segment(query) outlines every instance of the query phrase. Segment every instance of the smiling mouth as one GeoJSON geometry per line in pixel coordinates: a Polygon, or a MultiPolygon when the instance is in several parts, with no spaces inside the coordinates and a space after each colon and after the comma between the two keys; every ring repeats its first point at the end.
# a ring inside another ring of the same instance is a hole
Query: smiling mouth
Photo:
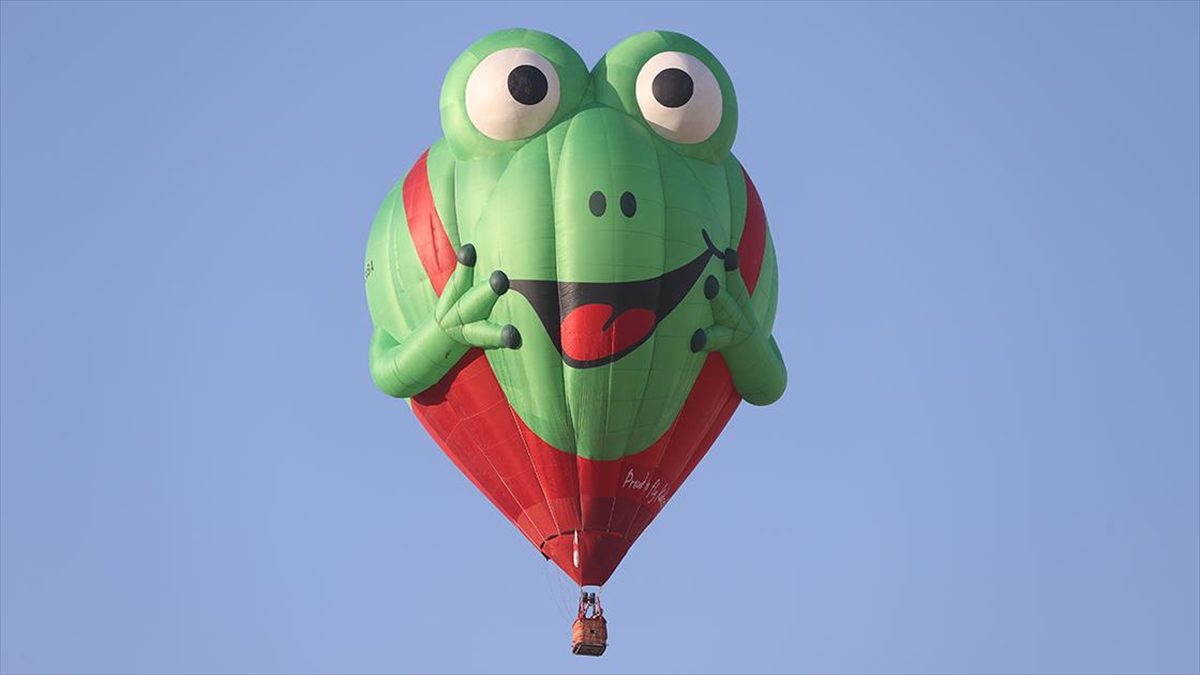
{"type": "Polygon", "coordinates": [[[627,282],[570,282],[538,280],[511,280],[510,288],[524,296],[530,303],[565,363],[576,368],[590,368],[608,364],[630,353],[650,338],[658,324],[677,307],[702,273],[712,256],[725,257],[713,244],[706,230],[701,230],[706,246],[703,252],[682,266],[654,278],[627,282]]]}

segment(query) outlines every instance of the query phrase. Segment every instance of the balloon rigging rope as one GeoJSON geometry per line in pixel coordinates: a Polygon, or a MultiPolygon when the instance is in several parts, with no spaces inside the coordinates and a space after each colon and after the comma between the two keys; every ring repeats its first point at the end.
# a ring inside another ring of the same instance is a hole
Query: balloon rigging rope
{"type": "Polygon", "coordinates": [[[564,586],[559,575],[560,572],[552,561],[547,560],[543,568],[543,574],[547,583],[547,587],[564,619],[570,620],[574,613],[564,595],[564,586]]]}

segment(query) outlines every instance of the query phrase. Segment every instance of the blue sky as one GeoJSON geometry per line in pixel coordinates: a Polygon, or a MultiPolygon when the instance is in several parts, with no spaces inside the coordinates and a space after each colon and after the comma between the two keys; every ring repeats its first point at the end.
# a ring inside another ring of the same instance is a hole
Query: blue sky
{"type": "Polygon", "coordinates": [[[6,672],[1197,672],[1200,661],[1200,3],[508,4],[1,3],[0,13],[0,670],[6,672]],[[717,444],[604,589],[613,647],[599,662],[567,654],[569,586],[456,471],[400,403],[373,390],[365,365],[370,323],[360,277],[367,227],[386,191],[439,134],[437,95],[446,67],[474,39],[512,24],[548,30],[572,44],[590,64],[628,34],[660,27],[692,34],[722,59],[739,92],[741,128],[734,149],[761,189],[783,268],[776,335],[790,365],[791,388],[775,407],[740,410],[717,444]]]}

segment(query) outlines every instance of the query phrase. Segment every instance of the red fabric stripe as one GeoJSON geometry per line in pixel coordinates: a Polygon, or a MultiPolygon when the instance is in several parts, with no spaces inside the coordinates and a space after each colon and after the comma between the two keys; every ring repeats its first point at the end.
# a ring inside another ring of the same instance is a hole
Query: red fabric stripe
{"type": "Polygon", "coordinates": [[[411,239],[436,293],[440,295],[456,265],[456,255],[453,247],[447,236],[441,220],[437,212],[429,184],[427,170],[427,149],[416,162],[406,177],[402,190],[403,201],[411,239]]]}
{"type": "Polygon", "coordinates": [[[759,194],[748,174],[743,168],[746,186],[747,209],[746,207],[745,223],[738,249],[742,275],[748,291],[753,294],[759,278],[766,245],[766,216],[759,194]]]}

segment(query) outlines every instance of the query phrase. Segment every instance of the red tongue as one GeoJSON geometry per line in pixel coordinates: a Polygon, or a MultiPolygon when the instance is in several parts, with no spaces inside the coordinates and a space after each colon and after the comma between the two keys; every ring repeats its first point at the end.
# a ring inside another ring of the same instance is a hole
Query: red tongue
{"type": "Polygon", "coordinates": [[[573,309],[563,320],[560,327],[562,348],[565,355],[577,361],[591,361],[604,358],[620,352],[636,344],[643,339],[654,329],[656,316],[653,311],[643,308],[630,309],[622,313],[605,329],[605,325],[613,315],[614,308],[607,304],[586,304],[573,309]]]}

